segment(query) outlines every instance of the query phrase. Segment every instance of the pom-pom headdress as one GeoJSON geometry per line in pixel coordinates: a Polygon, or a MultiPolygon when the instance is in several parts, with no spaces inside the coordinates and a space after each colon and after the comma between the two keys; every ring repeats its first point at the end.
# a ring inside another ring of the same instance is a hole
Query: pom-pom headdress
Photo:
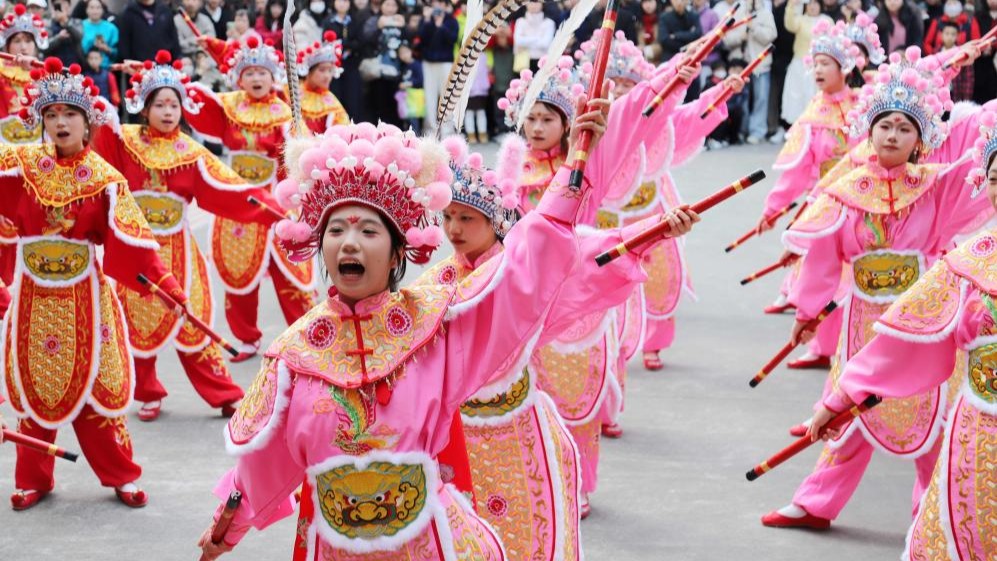
{"type": "Polygon", "coordinates": [[[848,38],[855,44],[863,47],[868,55],[866,60],[869,64],[877,66],[885,61],[886,57],[884,49],[881,44],[877,26],[872,19],[867,14],[860,12],[853,21],[853,22],[847,25],[846,32],[848,38]]]}
{"type": "Polygon", "coordinates": [[[976,197],[985,190],[987,183],[988,169],[991,159],[997,152],[997,112],[988,108],[979,115],[979,129],[980,135],[973,146],[972,153],[974,161],[974,167],[967,177],[967,181],[974,186],[972,197],[976,197]]]}
{"type": "Polygon", "coordinates": [[[44,20],[38,14],[28,14],[23,4],[16,4],[13,12],[9,13],[0,20],[0,38],[5,47],[12,37],[19,33],[26,33],[32,36],[38,49],[43,50],[48,48],[49,36],[44,20]]]}
{"type": "Polygon", "coordinates": [[[842,73],[848,74],[856,65],[857,60],[861,53],[848,36],[846,26],[843,22],[833,23],[828,18],[820,18],[814,25],[812,29],[812,38],[809,53],[804,62],[809,66],[812,66],[814,57],[820,54],[826,55],[834,59],[840,66],[842,73]]]}
{"type": "Polygon", "coordinates": [[[263,68],[272,74],[276,86],[281,86],[286,82],[287,78],[282,55],[269,40],[261,43],[257,37],[250,36],[243,42],[235,41],[226,48],[225,63],[219,68],[225,74],[230,87],[237,88],[239,79],[244,70],[253,67],[263,68]]]}
{"type": "Polygon", "coordinates": [[[275,196],[284,208],[301,209],[297,221],[283,220],[277,224],[276,233],[294,261],[305,261],[317,252],[324,224],[329,213],[339,207],[353,204],[368,207],[380,213],[390,228],[405,238],[405,256],[415,264],[425,264],[444,238],[436,216],[453,200],[450,185],[452,176],[446,151],[439,143],[421,138],[390,125],[358,124],[334,126],[321,137],[291,140],[299,146],[288,149],[287,164],[290,176],[276,185],[275,196]]]}
{"type": "Polygon", "coordinates": [[[141,70],[135,73],[130,79],[130,87],[126,92],[126,109],[133,114],[141,112],[151,94],[161,88],[171,88],[177,93],[184,111],[194,114],[198,113],[204,103],[197,100],[198,95],[195,89],[189,89],[190,78],[181,71],[182,65],[180,61],[172,61],[172,55],[167,51],[161,50],[156,53],[155,61],[145,61],[141,70]]]}
{"type": "Polygon", "coordinates": [[[25,96],[21,101],[23,106],[18,115],[27,128],[35,128],[41,121],[42,113],[46,107],[56,104],[70,105],[81,109],[86,115],[90,124],[98,126],[104,124],[107,119],[105,102],[99,95],[99,91],[91,78],[82,76],[80,65],[72,64],[65,70],[61,59],[50,57],[44,61],[44,68],[33,68],[30,73],[33,82],[25,91],[25,96]]]}
{"type": "Polygon", "coordinates": [[[337,37],[336,33],[332,31],[325,31],[322,41],[318,41],[300,51],[297,56],[297,72],[300,77],[305,77],[313,66],[326,62],[334,64],[333,78],[338,78],[343,71],[342,66],[342,55],[343,51],[342,42],[337,37]]]}
{"type": "Polygon", "coordinates": [[[858,102],[849,113],[847,119],[850,124],[850,134],[857,139],[868,132],[874,119],[880,114],[898,111],[910,116],[918,125],[925,148],[932,150],[940,146],[948,134],[947,124],[942,121],[942,114],[953,107],[945,79],[941,73],[938,61],[932,58],[922,59],[919,47],[909,47],[903,54],[896,52],[890,55],[888,64],[880,66],[872,83],[862,87],[858,102]]]}
{"type": "MultiPolygon", "coordinates": [[[[557,68],[541,90],[535,101],[549,104],[561,111],[569,122],[574,118],[576,101],[585,91],[583,86],[576,81],[572,70],[574,61],[568,56],[563,56],[558,60],[557,68]]],[[[523,106],[528,102],[526,94],[535,76],[528,68],[520,72],[520,77],[511,81],[505,96],[499,100],[498,107],[504,111],[506,124],[513,127],[517,127],[520,121],[525,121],[525,116],[532,108],[532,102],[528,108],[523,106]]]]}
{"type": "MultiPolygon", "coordinates": [[[[618,79],[627,79],[637,83],[649,79],[653,74],[655,67],[645,59],[642,50],[631,41],[627,39],[622,31],[617,31],[610,49],[609,57],[607,62],[605,78],[613,80],[618,79]]],[[[574,55],[578,63],[578,76],[583,88],[588,88],[593,68],[594,61],[599,45],[599,39],[591,39],[581,45],[574,55]]]]}
{"type": "Polygon", "coordinates": [[[451,185],[452,201],[471,207],[485,215],[490,221],[497,237],[504,238],[521,216],[516,209],[519,202],[519,178],[524,163],[525,148],[516,155],[508,154],[497,170],[486,169],[483,165],[483,159],[481,153],[469,153],[466,143],[460,137],[450,136],[443,141],[444,146],[450,154],[450,166],[454,176],[451,185]]]}

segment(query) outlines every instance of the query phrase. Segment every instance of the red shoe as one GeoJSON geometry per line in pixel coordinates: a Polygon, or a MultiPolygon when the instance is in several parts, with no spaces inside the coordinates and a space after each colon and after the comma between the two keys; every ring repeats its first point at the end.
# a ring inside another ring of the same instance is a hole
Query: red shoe
{"type": "Polygon", "coordinates": [[[802,358],[791,361],[787,363],[787,368],[790,369],[802,370],[815,369],[830,369],[831,365],[831,357],[827,356],[820,356],[813,358],[802,358]]]}
{"type": "Polygon", "coordinates": [[[603,424],[601,427],[601,433],[604,437],[613,439],[620,438],[623,433],[622,427],[617,423],[610,424],[603,424]]]}
{"type": "Polygon", "coordinates": [[[580,507],[580,519],[583,520],[587,518],[591,513],[592,509],[587,495],[583,495],[581,500],[580,507]]]}
{"type": "Polygon", "coordinates": [[[658,371],[663,369],[663,364],[660,358],[657,353],[645,353],[643,358],[645,369],[649,371],[658,371]]]}
{"type": "Polygon", "coordinates": [[[246,361],[256,356],[260,347],[260,340],[253,343],[244,343],[238,346],[238,354],[230,359],[230,362],[234,363],[238,363],[246,361]]]}
{"type": "Polygon", "coordinates": [[[799,438],[805,436],[808,428],[806,424],[801,423],[790,428],[789,433],[791,436],[799,438]]]}
{"type": "Polygon", "coordinates": [[[155,420],[160,416],[161,410],[161,401],[157,401],[155,402],[150,402],[143,404],[137,415],[139,419],[144,422],[150,422],[155,420]]]}
{"type": "Polygon", "coordinates": [[[43,500],[51,491],[25,490],[18,490],[9,497],[13,511],[22,511],[27,510],[33,507],[43,500]]]}
{"type": "Polygon", "coordinates": [[[775,304],[767,306],[763,310],[765,314],[782,314],[788,311],[795,310],[796,308],[795,306],[789,303],[781,305],[775,305],[775,304]]]}
{"type": "Polygon", "coordinates": [[[814,516],[807,513],[803,517],[795,518],[787,517],[780,514],[776,511],[772,511],[761,518],[761,521],[764,526],[778,528],[805,528],[819,530],[825,530],[830,528],[830,520],[814,516]]]}
{"type": "Polygon", "coordinates": [[[236,412],[238,407],[237,404],[226,404],[220,407],[221,413],[222,418],[231,418],[236,412]]]}
{"type": "Polygon", "coordinates": [[[141,508],[147,505],[148,497],[144,491],[140,489],[133,492],[128,492],[115,488],[115,493],[119,500],[127,506],[133,508],[141,508]]]}

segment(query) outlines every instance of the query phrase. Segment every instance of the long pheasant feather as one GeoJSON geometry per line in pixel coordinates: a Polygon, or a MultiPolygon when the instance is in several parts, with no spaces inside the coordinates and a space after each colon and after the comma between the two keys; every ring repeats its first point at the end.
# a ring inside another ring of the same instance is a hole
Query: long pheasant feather
{"type": "Polygon", "coordinates": [[[299,136],[299,127],[302,119],[300,85],[297,73],[297,51],[292,28],[291,18],[295,10],[295,2],[289,2],[284,17],[284,30],[283,39],[284,61],[292,115],[292,120],[290,124],[290,131],[293,138],[299,136]]]}
{"type": "MultiPolygon", "coordinates": [[[[526,4],[528,0],[500,0],[475,26],[466,26],[464,42],[452,66],[438,103],[437,112],[437,122],[442,124],[452,115],[464,93],[468,89],[472,73],[476,67],[477,62],[491,38],[499,27],[510,20],[513,15],[526,4]]],[[[438,134],[442,128],[438,126],[438,134]]]]}
{"type": "Polygon", "coordinates": [[[521,130],[533,105],[539,97],[548,80],[553,76],[558,67],[558,62],[574,37],[575,32],[593,10],[599,0],[580,0],[574,7],[569,16],[558,28],[545,57],[544,62],[538,69],[524,95],[515,130],[521,130]]]}
{"type": "MultiPolygon", "coordinates": [[[[467,40],[473,30],[484,17],[484,5],[483,0],[469,0],[467,4],[464,34],[462,38],[462,44],[467,40]]],[[[471,88],[466,85],[463,89],[453,113],[453,122],[455,131],[459,132],[463,125],[466,108],[469,101],[471,88]]],[[[476,64],[470,76],[472,81],[475,76],[475,72],[480,67],[476,64]]]]}

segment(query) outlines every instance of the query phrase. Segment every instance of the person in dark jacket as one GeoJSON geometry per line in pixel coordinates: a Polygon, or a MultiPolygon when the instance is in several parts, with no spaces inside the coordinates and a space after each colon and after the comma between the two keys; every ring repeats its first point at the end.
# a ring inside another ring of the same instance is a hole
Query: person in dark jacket
{"type": "MultiPolygon", "coordinates": [[[[667,60],[679,53],[684,46],[694,41],[702,36],[699,14],[688,8],[687,0],[669,0],[670,5],[662,15],[659,21],[659,29],[658,38],[663,50],[663,60],[667,60]]],[[[686,101],[697,98],[699,94],[699,80],[693,80],[687,91],[686,101]]]]}
{"type": "MultiPolygon", "coordinates": [[[[575,34],[576,41],[575,48],[591,38],[595,31],[601,27],[604,17],[607,0],[599,0],[595,8],[581,24],[575,34]]],[[[618,11],[618,15],[615,30],[623,32],[627,39],[628,39],[636,44],[638,40],[637,31],[637,20],[632,10],[621,7],[618,11]]]]}
{"type": "MultiPolygon", "coordinates": [[[[974,88],[974,99],[978,104],[983,104],[997,97],[997,69],[994,62],[995,51],[992,46],[988,46],[984,51],[982,56],[975,61],[974,66],[975,81],[974,88]]],[[[997,24],[997,0],[980,0],[975,12],[981,33],[985,34],[997,24]]]]}
{"type": "Polygon", "coordinates": [[[333,31],[342,42],[343,50],[343,73],[331,83],[330,90],[341,101],[349,116],[356,122],[367,120],[363,91],[364,85],[359,69],[360,62],[364,58],[362,34],[363,30],[362,22],[354,17],[352,0],[333,0],[332,9],[322,25],[324,31],[333,31]]]}
{"type": "Polygon", "coordinates": [[[45,55],[59,58],[66,66],[75,63],[82,65],[85,61],[81,45],[82,35],[82,29],[79,21],[70,18],[69,2],[65,0],[58,0],[52,4],[52,16],[48,31],[50,39],[45,55]]]}
{"type": "Polygon", "coordinates": [[[227,30],[228,24],[234,20],[234,12],[227,4],[224,0],[206,0],[205,4],[202,11],[211,21],[215,29],[215,37],[222,39],[227,38],[227,30]]]}
{"type": "Polygon", "coordinates": [[[420,46],[422,58],[422,68],[424,79],[424,92],[426,108],[426,116],[424,120],[424,127],[427,134],[435,134],[438,124],[436,120],[436,108],[442,88],[446,81],[454,58],[455,46],[458,40],[459,24],[451,12],[451,6],[445,0],[432,0],[429,6],[424,9],[423,21],[419,29],[420,46]]]}
{"type": "Polygon", "coordinates": [[[127,5],[117,22],[119,29],[119,44],[118,53],[120,58],[140,61],[153,60],[159,50],[168,50],[176,61],[182,57],[179,42],[171,8],[157,0],[134,0],[127,5]]]}

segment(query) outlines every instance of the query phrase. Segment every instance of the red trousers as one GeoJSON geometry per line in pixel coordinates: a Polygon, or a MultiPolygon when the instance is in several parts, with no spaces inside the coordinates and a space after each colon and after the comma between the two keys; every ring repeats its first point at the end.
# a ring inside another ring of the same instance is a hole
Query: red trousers
{"type": "MultiPolygon", "coordinates": [[[[72,424],[83,454],[104,487],[119,487],[138,480],[142,472],[141,467],[132,460],[133,451],[124,416],[113,418],[103,417],[88,404],[84,406],[72,424]]],[[[55,457],[18,446],[16,454],[15,475],[16,489],[27,490],[48,491],[54,488],[54,469],[55,457]]],[[[21,419],[18,425],[18,431],[28,436],[54,443],[58,431],[42,428],[29,419],[21,419]]]]}
{"type": "MultiPolygon", "coordinates": [[[[262,333],[257,325],[259,301],[259,286],[252,291],[242,295],[226,292],[225,297],[225,315],[233,335],[242,343],[254,343],[262,339],[262,333]]],[[[277,298],[285,319],[289,325],[305,314],[315,303],[315,293],[302,291],[289,281],[279,269],[272,259],[267,269],[276,291],[277,298]]]]}
{"type": "MultiPolygon", "coordinates": [[[[178,357],[183,368],[195,390],[211,407],[216,408],[241,400],[244,394],[242,388],[233,382],[231,375],[217,344],[211,343],[197,353],[187,353],[177,350],[178,357]]],[[[136,382],[134,395],[136,400],[141,402],[160,401],[169,394],[159,380],[157,374],[156,365],[157,357],[143,358],[136,357],[134,361],[136,382]]]]}

